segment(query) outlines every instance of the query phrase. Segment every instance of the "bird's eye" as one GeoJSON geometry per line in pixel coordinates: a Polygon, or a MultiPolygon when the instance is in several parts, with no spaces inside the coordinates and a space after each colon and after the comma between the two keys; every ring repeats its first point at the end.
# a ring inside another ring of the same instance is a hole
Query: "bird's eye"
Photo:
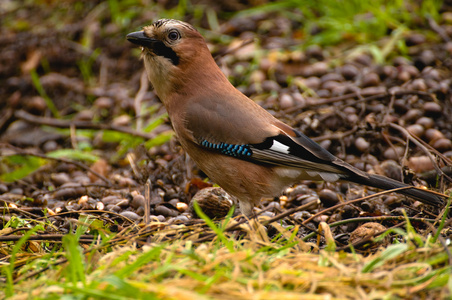
{"type": "Polygon", "coordinates": [[[169,31],[168,38],[173,41],[174,41],[179,39],[180,37],[180,35],[178,31],[171,31],[170,33],[169,31]]]}

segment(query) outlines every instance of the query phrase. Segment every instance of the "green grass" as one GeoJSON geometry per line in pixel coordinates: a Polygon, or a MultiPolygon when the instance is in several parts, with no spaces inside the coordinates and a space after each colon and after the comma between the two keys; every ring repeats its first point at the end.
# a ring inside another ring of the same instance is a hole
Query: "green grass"
{"type": "Polygon", "coordinates": [[[399,242],[366,257],[359,254],[321,250],[314,244],[303,242],[297,235],[297,227],[285,230],[277,224],[272,224],[280,233],[272,240],[262,234],[266,229],[258,223],[253,223],[252,228],[242,224],[242,238],[237,238],[235,233],[226,231],[227,226],[236,224],[231,218],[217,224],[207,219],[208,227],[200,224],[190,228],[167,225],[160,230],[151,230],[150,242],[140,246],[140,235],[131,232],[105,236],[96,243],[80,245],[81,235],[91,233],[94,218],[80,218],[77,230],[62,237],[62,246],[58,251],[45,255],[28,251],[27,263],[16,266],[18,256],[25,253],[23,247],[29,237],[36,233],[36,229],[27,232],[19,242],[13,246],[10,258],[1,268],[2,275],[7,278],[6,284],[2,284],[0,295],[18,299],[26,295],[32,295],[31,299],[90,299],[94,298],[107,299],[228,299],[247,299],[252,298],[265,299],[306,297],[311,300],[327,294],[334,299],[357,299],[362,292],[393,299],[406,298],[427,294],[437,299],[451,294],[450,273],[452,269],[444,247],[440,243],[416,233],[408,224],[406,231],[399,230],[396,237],[399,242]],[[34,272],[41,266],[50,266],[50,269],[13,283],[15,276],[27,276],[32,269],[22,270],[28,265],[35,266],[34,272]],[[217,235],[210,242],[198,243],[198,237],[213,231],[217,235]]]}
{"type": "Polygon", "coordinates": [[[395,1],[380,0],[374,1],[346,0],[339,1],[329,0],[321,0],[317,1],[309,0],[298,1],[294,0],[285,0],[281,1],[271,2],[238,13],[237,16],[246,16],[265,13],[277,13],[286,17],[291,20],[301,23],[301,27],[304,37],[304,46],[315,45],[334,45],[342,42],[351,41],[361,44],[374,42],[388,35],[391,31],[403,28],[417,28],[421,24],[427,24],[427,18],[439,19],[439,10],[443,2],[442,0],[410,1],[399,0],[395,1]]]}

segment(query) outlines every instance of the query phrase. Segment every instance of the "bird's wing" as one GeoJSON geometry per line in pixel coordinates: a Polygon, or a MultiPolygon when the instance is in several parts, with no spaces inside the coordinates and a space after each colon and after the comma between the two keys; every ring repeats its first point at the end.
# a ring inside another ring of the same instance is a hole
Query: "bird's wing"
{"type": "Polygon", "coordinates": [[[258,163],[302,169],[308,172],[312,172],[313,176],[320,174],[333,174],[332,181],[352,174],[356,175],[367,176],[365,172],[361,172],[333,155],[305,135],[276,119],[263,109],[250,104],[247,110],[243,105],[223,105],[216,101],[201,101],[193,103],[187,110],[185,118],[186,128],[192,132],[193,140],[201,146],[233,157],[258,163]]]}
{"type": "Polygon", "coordinates": [[[293,129],[284,123],[278,121],[271,125],[281,129],[278,135],[268,137],[262,144],[254,144],[251,148],[253,152],[252,159],[262,162],[278,165],[296,168],[300,168],[312,173],[314,175],[320,174],[326,181],[329,176],[332,181],[352,175],[367,176],[366,172],[362,172],[336,157],[305,135],[293,129]],[[327,174],[333,174],[330,176],[327,174]]]}

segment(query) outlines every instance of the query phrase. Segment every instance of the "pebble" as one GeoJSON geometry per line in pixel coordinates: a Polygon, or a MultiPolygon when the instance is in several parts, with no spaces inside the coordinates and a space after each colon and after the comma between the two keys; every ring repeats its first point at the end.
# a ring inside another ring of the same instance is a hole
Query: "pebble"
{"type": "Polygon", "coordinates": [[[121,201],[122,199],[117,196],[113,195],[112,195],[102,198],[101,200],[104,204],[108,206],[109,205],[115,205],[121,201]]]}
{"type": "Polygon", "coordinates": [[[189,222],[189,218],[187,216],[183,215],[179,215],[175,217],[174,217],[170,223],[185,223],[189,222]]]}
{"type": "Polygon", "coordinates": [[[451,84],[452,83],[448,80],[444,80],[439,83],[439,90],[444,94],[445,94],[449,91],[451,84]]]}
{"type": "Polygon", "coordinates": [[[427,79],[433,80],[438,82],[441,81],[441,76],[440,72],[436,69],[433,68],[429,66],[422,70],[422,78],[427,79]]]}
{"type": "Polygon", "coordinates": [[[321,76],[325,74],[329,71],[329,67],[327,63],[323,62],[317,62],[313,64],[312,64],[310,68],[307,68],[305,76],[305,77],[314,76],[320,77],[321,76]]]}
{"type": "Polygon", "coordinates": [[[83,173],[79,173],[77,174],[73,174],[73,181],[80,184],[87,184],[91,183],[91,181],[88,175],[83,173]]]}
{"type": "Polygon", "coordinates": [[[124,114],[116,117],[112,120],[112,124],[118,126],[130,126],[131,118],[129,115],[124,114]]]}
{"type": "Polygon", "coordinates": [[[176,205],[177,210],[181,212],[183,212],[187,211],[189,207],[188,206],[186,203],[182,202],[178,202],[176,205]]]}
{"type": "Polygon", "coordinates": [[[440,152],[444,152],[449,150],[452,149],[452,144],[451,140],[445,138],[441,138],[436,140],[431,144],[432,147],[440,152]]]}
{"type": "Polygon", "coordinates": [[[424,79],[420,78],[416,79],[414,79],[410,85],[410,88],[414,90],[423,91],[427,91],[427,84],[426,84],[424,79]]]}
{"type": "Polygon", "coordinates": [[[408,158],[408,164],[407,162],[408,167],[416,173],[420,173],[428,171],[435,169],[431,160],[428,156],[421,156],[413,157],[415,156],[408,158]]]}
{"type": "Polygon", "coordinates": [[[166,220],[165,216],[161,215],[156,215],[158,216],[152,216],[150,217],[154,217],[160,222],[165,222],[166,220]]]}
{"type": "Polygon", "coordinates": [[[281,211],[281,207],[280,203],[273,201],[272,201],[267,205],[266,209],[267,208],[270,210],[275,210],[279,212],[281,211]]]}
{"type": "Polygon", "coordinates": [[[173,210],[163,205],[158,205],[154,210],[155,214],[164,215],[162,216],[169,217],[175,217],[180,214],[175,210],[173,210]]]}
{"type": "Polygon", "coordinates": [[[296,220],[302,221],[311,217],[313,215],[310,212],[306,211],[301,211],[296,213],[295,213],[293,217],[296,220]]]}
{"type": "Polygon", "coordinates": [[[366,66],[370,66],[372,64],[373,60],[371,56],[367,54],[359,54],[361,55],[357,55],[354,59],[354,61],[362,65],[366,66]]]}
{"type": "Polygon", "coordinates": [[[322,215],[315,217],[314,220],[316,223],[327,222],[328,222],[329,216],[327,215],[322,215]]]}
{"type": "Polygon", "coordinates": [[[321,147],[327,149],[325,150],[329,150],[332,144],[332,141],[329,139],[325,140],[324,140],[319,143],[321,147]]]}
{"type": "Polygon", "coordinates": [[[343,111],[346,114],[356,114],[356,110],[357,111],[355,107],[349,106],[348,106],[344,108],[343,111]]]}
{"type": "Polygon", "coordinates": [[[353,218],[358,216],[359,215],[359,211],[354,207],[351,205],[347,205],[349,204],[345,205],[344,205],[342,209],[342,217],[345,219],[353,218]]]}
{"type": "Polygon", "coordinates": [[[327,90],[332,91],[342,86],[341,83],[334,81],[327,81],[322,84],[322,88],[327,90]]]}
{"type": "Polygon", "coordinates": [[[289,197],[296,197],[301,195],[305,195],[311,192],[307,186],[302,184],[301,184],[294,187],[290,187],[286,189],[285,194],[289,197]]]}
{"type": "Polygon", "coordinates": [[[402,199],[401,197],[389,195],[389,196],[386,197],[384,201],[384,204],[390,207],[398,207],[402,203],[402,199]]]}
{"type": "Polygon", "coordinates": [[[415,33],[408,35],[405,40],[406,46],[408,46],[408,47],[422,44],[426,42],[426,37],[422,34],[415,33]]]}
{"type": "Polygon", "coordinates": [[[359,73],[359,71],[357,67],[351,64],[347,64],[343,66],[342,66],[339,71],[343,77],[347,80],[352,80],[356,78],[356,77],[359,73]]]}
{"type": "Polygon", "coordinates": [[[42,146],[42,149],[45,153],[54,151],[58,149],[59,145],[55,140],[48,140],[50,141],[46,141],[42,146]]]}
{"type": "Polygon", "coordinates": [[[117,205],[124,209],[125,208],[129,207],[130,205],[130,200],[125,198],[121,199],[118,203],[115,204],[117,205]]]}
{"type": "Polygon", "coordinates": [[[94,112],[91,110],[85,109],[80,111],[75,115],[74,119],[80,121],[89,121],[93,120],[94,116],[94,112]]]}
{"type": "Polygon", "coordinates": [[[361,202],[360,206],[364,211],[369,212],[373,212],[375,208],[375,206],[372,202],[368,201],[365,201],[361,202]]]}
{"type": "Polygon", "coordinates": [[[176,208],[178,203],[180,203],[180,200],[177,198],[173,199],[172,199],[166,202],[169,204],[173,207],[176,208]]]}
{"type": "Polygon", "coordinates": [[[422,62],[423,65],[422,70],[425,66],[429,66],[434,65],[435,59],[436,61],[436,56],[434,52],[432,50],[428,49],[422,51],[418,59],[422,62]]]}
{"type": "Polygon", "coordinates": [[[402,56],[396,56],[393,60],[393,65],[397,67],[401,66],[405,66],[409,64],[411,62],[408,59],[402,56]]]}
{"type": "Polygon", "coordinates": [[[261,86],[263,90],[263,91],[268,93],[271,92],[278,91],[282,88],[274,81],[272,80],[266,80],[264,81],[263,81],[261,86]]]}
{"type": "Polygon", "coordinates": [[[363,153],[368,151],[370,146],[370,143],[362,137],[358,137],[355,141],[355,146],[359,151],[363,153]]]}
{"type": "Polygon", "coordinates": [[[395,66],[386,65],[378,68],[377,67],[377,72],[381,79],[389,78],[394,78],[397,76],[398,72],[398,71],[395,66]]]}
{"type": "Polygon", "coordinates": [[[63,184],[71,182],[72,180],[69,175],[70,174],[66,173],[60,172],[62,173],[52,173],[51,176],[52,181],[58,186],[62,185],[63,184]]]}
{"type": "Polygon", "coordinates": [[[306,106],[307,102],[305,98],[302,94],[298,92],[294,92],[292,95],[292,97],[294,101],[296,106],[302,108],[304,108],[306,106]]]}
{"type": "Polygon", "coordinates": [[[330,97],[331,93],[330,91],[325,89],[322,89],[317,91],[317,96],[320,98],[326,98],[330,97]]]}
{"type": "MultiPolygon", "coordinates": [[[[366,87],[361,89],[361,93],[364,94],[382,94],[387,92],[386,89],[386,87],[382,86],[372,86],[370,87],[366,87]]],[[[383,107],[386,107],[383,105],[382,103],[383,107]]],[[[381,110],[380,111],[381,113],[381,110]]]]}
{"type": "Polygon", "coordinates": [[[54,197],[58,199],[64,199],[77,198],[81,196],[85,193],[85,188],[81,187],[79,183],[69,182],[71,183],[66,183],[62,185],[59,189],[54,192],[54,197]]]}
{"type": "Polygon", "coordinates": [[[320,78],[322,83],[326,82],[331,81],[341,82],[344,81],[344,77],[341,74],[337,73],[327,73],[320,78]]]}
{"type": "Polygon", "coordinates": [[[106,205],[105,209],[108,211],[119,213],[120,212],[123,210],[122,208],[114,204],[108,204],[110,205],[106,205]]]}
{"type": "Polygon", "coordinates": [[[115,181],[117,182],[120,187],[125,187],[123,188],[130,187],[134,187],[138,186],[137,182],[131,178],[122,176],[118,174],[117,173],[114,177],[115,181]]]}
{"type": "Polygon", "coordinates": [[[427,102],[425,103],[424,103],[423,107],[427,115],[438,116],[442,114],[442,106],[435,102],[427,102]]]}
{"type": "Polygon", "coordinates": [[[33,96],[26,101],[26,106],[29,111],[41,113],[42,112],[47,108],[46,102],[43,97],[37,96],[33,96]]]}
{"type": "Polygon", "coordinates": [[[5,183],[0,183],[0,193],[3,193],[1,194],[8,192],[8,188],[7,185],[3,184],[5,183]]]}
{"type": "Polygon", "coordinates": [[[329,189],[322,189],[318,194],[320,200],[325,207],[330,207],[335,205],[339,203],[340,200],[336,192],[333,191],[329,189]]]}
{"type": "Polygon", "coordinates": [[[104,210],[105,208],[104,202],[103,204],[101,201],[98,201],[96,204],[96,209],[99,210],[104,210]]]}
{"type": "Polygon", "coordinates": [[[309,58],[313,58],[319,60],[323,60],[324,58],[323,52],[322,48],[318,45],[312,45],[308,47],[307,48],[304,52],[305,55],[309,58]]]}
{"type": "Polygon", "coordinates": [[[422,137],[425,131],[424,127],[422,125],[418,124],[414,124],[410,125],[406,128],[408,132],[418,137],[422,137]]]}
{"type": "Polygon", "coordinates": [[[371,72],[366,74],[365,74],[362,79],[361,86],[363,87],[367,87],[378,86],[380,83],[380,78],[377,73],[371,72]]]}
{"type": "Polygon", "coordinates": [[[402,119],[408,122],[411,122],[417,120],[421,117],[423,116],[423,111],[422,111],[419,109],[410,109],[403,115],[402,119]]]}
{"type": "Polygon", "coordinates": [[[258,83],[263,82],[266,78],[265,73],[261,70],[254,70],[249,77],[250,83],[258,83]]]}
{"type": "Polygon", "coordinates": [[[444,137],[444,135],[439,130],[432,128],[430,128],[425,131],[425,136],[428,142],[430,143],[439,139],[445,138],[444,137]]]}
{"type": "Polygon", "coordinates": [[[309,204],[306,208],[306,210],[310,211],[315,209],[319,207],[320,201],[318,197],[313,196],[309,196],[301,201],[301,205],[304,205],[309,204]]]}
{"type": "Polygon", "coordinates": [[[139,216],[139,215],[134,212],[130,211],[123,211],[119,213],[120,215],[129,219],[133,221],[137,221],[143,218],[139,216]]]}
{"type": "Polygon", "coordinates": [[[307,87],[311,89],[317,89],[319,88],[321,83],[321,79],[319,77],[311,76],[303,80],[303,84],[307,87]]]}
{"type": "Polygon", "coordinates": [[[409,72],[405,70],[401,70],[401,71],[397,73],[397,79],[403,82],[406,82],[410,80],[411,78],[411,76],[409,72]]]}
{"type": "Polygon", "coordinates": [[[96,99],[93,104],[94,106],[100,109],[108,109],[112,108],[112,107],[114,103],[113,99],[112,99],[108,97],[100,97],[96,99]]]}
{"type": "Polygon", "coordinates": [[[384,151],[383,155],[386,159],[397,160],[395,161],[399,160],[400,157],[402,157],[405,151],[406,150],[402,147],[398,146],[393,146],[395,147],[389,147],[384,151]]]}
{"type": "Polygon", "coordinates": [[[145,198],[144,196],[140,194],[135,194],[137,195],[134,195],[132,200],[131,203],[131,207],[135,208],[136,209],[140,207],[144,207],[145,203],[145,198]]]}
{"type": "Polygon", "coordinates": [[[415,66],[410,65],[406,65],[401,68],[408,72],[411,78],[415,78],[419,76],[420,72],[415,66]]]}
{"type": "Polygon", "coordinates": [[[290,108],[294,106],[294,101],[291,95],[285,93],[281,95],[280,96],[279,100],[280,104],[280,108],[282,109],[286,109],[290,108]]]}
{"type": "Polygon", "coordinates": [[[420,117],[420,118],[416,120],[416,124],[420,125],[424,128],[428,129],[433,127],[434,125],[434,120],[432,118],[426,117],[420,117]]]}
{"type": "Polygon", "coordinates": [[[82,206],[79,204],[75,202],[71,201],[66,205],[66,209],[69,211],[76,211],[81,210],[82,206]]]}
{"type": "Polygon", "coordinates": [[[24,192],[22,188],[14,188],[12,189],[11,189],[10,193],[13,194],[19,195],[23,195],[23,191],[24,192]]]}
{"type": "Polygon", "coordinates": [[[358,123],[360,119],[358,115],[354,114],[350,114],[349,116],[348,114],[346,118],[349,124],[356,124],[358,123]]]}

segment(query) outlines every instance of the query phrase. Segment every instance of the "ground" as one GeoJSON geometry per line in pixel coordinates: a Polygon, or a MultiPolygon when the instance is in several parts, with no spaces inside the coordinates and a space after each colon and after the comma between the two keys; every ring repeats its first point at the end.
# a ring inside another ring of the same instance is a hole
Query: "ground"
{"type": "MultiPolygon", "coordinates": [[[[175,226],[197,226],[201,221],[193,212],[192,198],[199,191],[214,184],[185,155],[172,132],[165,110],[146,79],[139,49],[125,40],[126,34],[162,17],[174,17],[191,23],[204,35],[219,66],[237,88],[281,120],[306,134],[335,155],[362,170],[387,176],[441,193],[451,188],[452,130],[452,12],[447,1],[430,11],[426,4],[408,1],[401,13],[391,14],[388,6],[380,16],[375,10],[354,12],[351,21],[331,18],[343,8],[296,7],[291,1],[248,3],[220,3],[198,2],[177,4],[166,1],[156,3],[107,1],[4,1],[0,6],[1,26],[0,51],[0,199],[3,203],[2,229],[6,230],[4,244],[12,247],[20,228],[41,226],[34,236],[57,240],[80,227],[80,216],[90,215],[101,222],[100,227],[115,232],[153,222],[161,224],[153,229],[175,226]]],[[[416,231],[425,237],[437,231],[426,221],[441,218],[444,207],[432,207],[394,193],[373,194],[379,191],[359,185],[305,181],[289,188],[278,198],[264,199],[255,212],[283,227],[267,226],[265,230],[271,240],[284,229],[300,226],[296,233],[297,238],[315,242],[319,226],[330,223],[331,237],[339,248],[347,249],[350,241],[364,254],[376,251],[362,246],[363,241],[356,229],[378,235],[410,218],[416,231]],[[371,221],[374,225],[359,226],[371,221]]],[[[211,206],[216,194],[205,193],[197,198],[211,206]]],[[[384,245],[399,240],[400,236],[392,235],[383,240],[384,245]]],[[[330,241],[326,234],[317,244],[323,249],[330,241]]],[[[9,262],[11,252],[6,250],[0,255],[9,262]]],[[[239,238],[244,235],[236,227],[232,236],[239,238]]],[[[214,238],[200,234],[198,242],[214,238]]],[[[217,217],[224,217],[228,211],[228,205],[217,217]]],[[[88,242],[93,240],[92,232],[85,236],[88,242]]],[[[451,233],[444,231],[441,238],[447,239],[451,233]]]]}

